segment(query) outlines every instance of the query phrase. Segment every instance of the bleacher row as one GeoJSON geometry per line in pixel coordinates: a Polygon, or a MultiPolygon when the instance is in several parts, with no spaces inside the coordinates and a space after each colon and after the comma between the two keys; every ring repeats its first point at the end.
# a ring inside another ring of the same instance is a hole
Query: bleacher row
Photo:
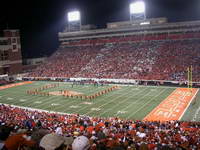
{"type": "Polygon", "coordinates": [[[62,150],[66,149],[71,150],[176,150],[182,149],[189,150],[196,150],[200,148],[200,123],[194,122],[182,122],[178,121],[160,122],[150,122],[140,121],[122,120],[119,118],[110,118],[106,119],[102,118],[96,118],[77,115],[70,115],[51,113],[34,110],[25,109],[2,105],[0,105],[0,149],[4,146],[3,150],[19,150],[21,148],[36,150],[62,150]]]}
{"type": "Polygon", "coordinates": [[[195,32],[191,33],[178,33],[170,34],[166,33],[154,34],[150,34],[142,35],[144,34],[136,35],[129,35],[118,37],[120,36],[116,37],[101,38],[89,39],[90,40],[86,39],[73,41],[65,43],[64,41],[64,44],[75,45],[89,45],[98,44],[111,43],[115,43],[132,42],[138,42],[151,40],[153,41],[168,40],[191,39],[196,39],[200,38],[200,33],[198,32],[195,32]]]}
{"type": "Polygon", "coordinates": [[[192,33],[195,35],[190,34],[188,35],[172,35],[178,39],[174,40],[159,40],[155,41],[150,39],[132,42],[123,39],[123,42],[106,42],[101,44],[79,45],[73,45],[68,44],[65,48],[61,48],[52,55],[45,63],[28,75],[34,77],[66,77],[101,78],[128,79],[153,80],[170,80],[183,81],[187,80],[187,68],[192,65],[193,67],[193,81],[200,81],[200,38],[190,38],[195,37],[200,33],[192,33]]]}

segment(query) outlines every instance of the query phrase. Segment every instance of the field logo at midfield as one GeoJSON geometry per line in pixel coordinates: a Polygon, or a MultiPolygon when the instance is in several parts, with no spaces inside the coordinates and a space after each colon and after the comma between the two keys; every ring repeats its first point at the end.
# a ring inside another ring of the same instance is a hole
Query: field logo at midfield
{"type": "Polygon", "coordinates": [[[194,89],[182,88],[178,88],[174,91],[163,101],[151,112],[142,120],[147,121],[165,121],[176,120],[180,120],[190,104],[196,95],[198,91],[198,89],[192,88],[194,89]]]}
{"type": "Polygon", "coordinates": [[[15,83],[2,86],[0,86],[0,90],[1,90],[13,87],[22,85],[34,83],[31,81],[27,81],[25,82],[15,83]]]}

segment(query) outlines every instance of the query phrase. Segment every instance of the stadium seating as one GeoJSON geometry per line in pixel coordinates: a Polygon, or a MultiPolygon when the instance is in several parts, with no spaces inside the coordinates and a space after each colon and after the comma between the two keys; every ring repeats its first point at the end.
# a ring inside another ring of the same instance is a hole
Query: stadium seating
{"type": "MultiPolygon", "coordinates": [[[[90,146],[89,150],[114,150],[118,149],[123,150],[146,149],[144,150],[165,149],[175,149],[179,148],[186,149],[200,149],[200,139],[199,135],[200,131],[200,124],[197,122],[182,122],[178,121],[162,122],[150,122],[140,121],[122,120],[118,118],[110,118],[106,119],[100,118],[95,118],[77,115],[70,115],[51,113],[12,107],[10,106],[0,105],[0,145],[3,144],[12,147],[14,142],[9,142],[15,134],[18,136],[22,133],[23,129],[29,130],[28,135],[32,137],[33,142],[26,145],[27,146],[33,146],[37,149],[39,149],[40,141],[45,134],[50,133],[54,133],[60,135],[58,136],[72,137],[72,141],[68,145],[70,150],[70,148],[74,138],[82,135],[88,138],[90,142],[90,146]],[[12,131],[10,136],[9,138],[10,131],[12,131]],[[45,129],[48,131],[41,131],[45,129]],[[40,133],[37,132],[39,129],[40,133]],[[34,141],[36,144],[33,145],[34,141]],[[17,130],[19,132],[16,134],[17,130]],[[35,136],[36,131],[37,133],[35,136]]],[[[80,150],[75,148],[72,150],[80,150]]],[[[52,146],[52,142],[50,145],[52,146]]]]}
{"type": "Polygon", "coordinates": [[[74,77],[97,78],[131,79],[158,80],[170,80],[183,81],[187,79],[187,67],[193,65],[193,81],[200,81],[200,61],[199,63],[200,55],[200,40],[198,39],[199,33],[187,33],[189,34],[156,35],[136,36],[112,38],[108,39],[104,38],[100,38],[95,40],[81,40],[69,43],[65,48],[61,48],[50,57],[45,64],[39,67],[30,74],[31,77],[74,77]]]}

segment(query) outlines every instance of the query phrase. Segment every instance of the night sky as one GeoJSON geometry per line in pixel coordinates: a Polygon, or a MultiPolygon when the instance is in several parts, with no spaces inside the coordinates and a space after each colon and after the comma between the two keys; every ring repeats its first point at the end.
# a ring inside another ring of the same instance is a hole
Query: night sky
{"type": "MultiPolygon", "coordinates": [[[[74,8],[80,9],[81,13],[82,19],[82,24],[95,24],[100,28],[105,27],[107,22],[122,21],[129,20],[129,4],[134,0],[25,0],[1,0],[0,5],[0,30],[8,28],[13,29],[20,29],[21,34],[22,50],[24,58],[28,58],[44,56],[48,56],[54,52],[58,47],[59,43],[58,40],[57,33],[63,30],[67,23],[67,18],[66,16],[67,12],[74,8]]],[[[146,0],[146,14],[147,18],[160,17],[167,17],[170,22],[196,20],[200,20],[200,0],[146,0]]]]}

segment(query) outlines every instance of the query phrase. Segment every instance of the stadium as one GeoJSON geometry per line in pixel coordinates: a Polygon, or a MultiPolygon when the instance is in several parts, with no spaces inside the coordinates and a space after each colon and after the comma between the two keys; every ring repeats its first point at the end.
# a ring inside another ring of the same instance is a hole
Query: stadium
{"type": "Polygon", "coordinates": [[[200,149],[200,140],[199,136],[200,130],[200,94],[199,90],[200,84],[200,21],[169,22],[167,18],[146,18],[144,1],[137,1],[130,4],[130,20],[126,21],[106,23],[106,28],[100,29],[93,25],[81,25],[81,11],[74,10],[67,13],[68,23],[64,30],[58,33],[59,46],[55,52],[38,65],[23,66],[22,61],[19,30],[4,30],[4,37],[0,38],[1,65],[0,70],[0,149],[5,150],[25,149],[54,150],[118,150],[135,150],[180,149],[191,150],[200,149]],[[36,138],[34,134],[40,130],[46,131],[36,138]],[[20,143],[17,137],[23,139],[24,143],[20,143]]]}

